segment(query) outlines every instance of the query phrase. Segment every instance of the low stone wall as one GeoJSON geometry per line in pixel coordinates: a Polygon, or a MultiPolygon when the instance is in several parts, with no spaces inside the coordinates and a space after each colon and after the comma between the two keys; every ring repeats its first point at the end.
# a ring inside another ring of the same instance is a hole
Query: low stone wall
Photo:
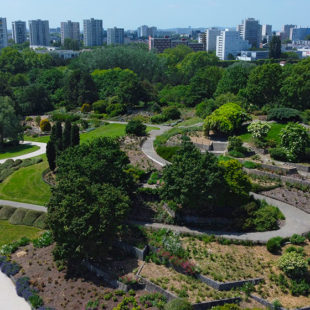
{"type": "Polygon", "coordinates": [[[123,242],[116,242],[118,243],[114,243],[113,245],[124,251],[127,255],[135,257],[140,260],[144,261],[147,255],[149,250],[148,246],[145,246],[144,249],[140,249],[136,247],[130,245],[123,242]]]}
{"type": "Polygon", "coordinates": [[[310,172],[310,166],[303,165],[299,164],[292,164],[290,165],[295,166],[298,171],[306,172],[310,172]]]}
{"type": "Polygon", "coordinates": [[[194,310],[200,310],[211,309],[212,307],[225,305],[226,304],[237,304],[241,302],[241,298],[237,297],[233,298],[226,299],[213,301],[201,303],[195,304],[192,305],[193,309],[194,310]]]}
{"type": "Polygon", "coordinates": [[[235,288],[239,288],[246,284],[250,283],[254,285],[255,285],[261,282],[264,279],[260,278],[250,279],[237,281],[225,282],[218,282],[203,275],[199,274],[195,277],[201,281],[204,283],[205,283],[215,289],[221,291],[227,291],[231,290],[235,288]]]}
{"type": "Polygon", "coordinates": [[[119,287],[119,281],[111,279],[111,275],[98,267],[94,265],[88,261],[84,260],[82,263],[82,265],[86,267],[90,272],[95,273],[97,277],[103,279],[104,281],[105,282],[113,288],[116,289],[120,288],[119,287]]]}
{"type": "Polygon", "coordinates": [[[178,298],[178,297],[170,292],[165,290],[159,286],[140,276],[137,276],[142,283],[144,283],[145,287],[145,290],[152,293],[156,293],[156,292],[161,294],[165,296],[166,297],[168,301],[178,298]]]}
{"type": "Polygon", "coordinates": [[[266,177],[273,179],[279,179],[283,182],[291,183],[300,185],[310,187],[310,181],[306,180],[299,179],[286,176],[283,176],[279,175],[269,172],[267,172],[255,169],[250,169],[244,168],[245,171],[249,174],[266,177]]]}
{"type": "MultiPolygon", "coordinates": [[[[253,162],[254,163],[261,167],[262,168],[271,171],[271,172],[280,173],[284,175],[290,175],[295,174],[297,173],[297,169],[294,167],[278,167],[280,166],[266,164],[253,162]]],[[[238,159],[239,161],[239,162],[243,163],[249,160],[242,159],[238,159]]]]}

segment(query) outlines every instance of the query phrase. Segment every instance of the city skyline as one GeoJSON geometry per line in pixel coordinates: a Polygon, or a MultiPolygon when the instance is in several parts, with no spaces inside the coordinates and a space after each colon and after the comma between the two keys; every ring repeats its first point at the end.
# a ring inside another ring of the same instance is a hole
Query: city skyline
{"type": "Polygon", "coordinates": [[[246,0],[195,0],[191,2],[171,0],[164,1],[162,0],[144,2],[137,0],[129,2],[122,0],[117,0],[113,2],[108,1],[92,0],[86,3],[79,0],[56,0],[42,4],[42,1],[36,0],[16,0],[13,2],[7,2],[2,4],[2,9],[1,16],[7,18],[8,29],[12,30],[12,22],[18,20],[28,21],[34,19],[38,19],[49,20],[51,28],[60,27],[60,23],[67,20],[77,21],[82,24],[84,19],[94,18],[103,20],[103,25],[104,29],[118,27],[133,30],[142,25],[156,26],[161,29],[176,28],[186,28],[190,26],[193,28],[217,26],[228,27],[233,27],[239,24],[241,20],[249,17],[253,17],[259,20],[261,24],[272,24],[274,30],[280,30],[282,25],[291,23],[300,26],[307,26],[310,24],[307,14],[310,4],[309,0],[299,0],[297,5],[296,1],[288,0],[277,0],[271,1],[263,0],[258,3],[246,0]]]}

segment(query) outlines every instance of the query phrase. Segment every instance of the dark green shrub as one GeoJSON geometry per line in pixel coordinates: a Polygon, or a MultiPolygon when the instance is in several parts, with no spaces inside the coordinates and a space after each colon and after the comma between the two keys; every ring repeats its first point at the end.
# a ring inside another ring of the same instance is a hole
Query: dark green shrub
{"type": "Polygon", "coordinates": [[[126,130],[125,128],[126,134],[130,134],[138,136],[145,136],[146,134],[146,125],[143,124],[142,121],[138,120],[130,120],[126,126],[126,130]]]}
{"type": "Polygon", "coordinates": [[[114,117],[125,113],[126,111],[126,109],[124,105],[117,103],[110,103],[107,107],[106,112],[108,113],[110,117],[114,117]]]}
{"type": "Polygon", "coordinates": [[[241,310],[241,309],[238,305],[234,304],[226,304],[222,306],[215,306],[210,309],[212,310],[241,310]]]}
{"type": "Polygon", "coordinates": [[[243,164],[244,167],[248,169],[254,169],[258,168],[259,165],[257,163],[249,161],[245,161],[243,164]]]}
{"type": "Polygon", "coordinates": [[[299,281],[293,280],[291,282],[290,291],[293,296],[300,296],[300,295],[304,296],[308,296],[310,292],[310,286],[308,282],[307,283],[305,279],[301,279],[303,280],[297,280],[299,281]]]}
{"type": "Polygon", "coordinates": [[[299,111],[295,109],[287,108],[277,108],[269,110],[267,118],[268,121],[273,120],[282,123],[293,122],[297,122],[301,121],[301,115],[299,111]]]}
{"type": "Polygon", "coordinates": [[[33,239],[33,243],[34,247],[39,248],[47,247],[53,243],[53,238],[52,233],[51,231],[47,231],[44,233],[38,238],[34,240],[33,239]]]}
{"type": "Polygon", "coordinates": [[[275,237],[270,239],[269,239],[266,245],[267,249],[270,253],[276,254],[277,253],[280,251],[283,244],[283,238],[281,237],[275,237]]]}
{"type": "Polygon", "coordinates": [[[23,220],[27,212],[27,210],[23,209],[19,208],[21,209],[17,209],[12,215],[9,220],[10,223],[14,225],[21,225],[23,224],[23,220]]]}
{"type": "Polygon", "coordinates": [[[180,111],[175,107],[171,106],[167,107],[163,109],[163,114],[165,117],[166,118],[170,120],[170,119],[173,120],[179,119],[181,115],[180,111]]]}
{"type": "Polygon", "coordinates": [[[232,136],[228,138],[229,144],[228,142],[228,147],[229,155],[234,156],[232,157],[240,158],[245,157],[248,151],[244,146],[243,148],[243,142],[241,138],[236,136],[232,136]]]}
{"type": "Polygon", "coordinates": [[[16,210],[16,208],[9,206],[3,206],[0,211],[0,220],[8,220],[16,210]]]}
{"type": "Polygon", "coordinates": [[[212,113],[217,107],[213,99],[210,100],[204,101],[197,105],[196,108],[196,115],[201,118],[204,119],[208,116],[212,114],[212,113]]]}
{"type": "Polygon", "coordinates": [[[158,114],[151,117],[151,122],[157,124],[165,122],[168,120],[166,116],[162,114],[158,114]]]}
{"type": "Polygon", "coordinates": [[[147,183],[150,185],[157,184],[157,182],[160,178],[159,173],[157,172],[153,172],[150,177],[147,183]]]}
{"type": "Polygon", "coordinates": [[[254,226],[255,224],[256,231],[264,231],[275,230],[279,228],[278,224],[278,220],[280,219],[284,219],[284,217],[280,210],[276,207],[272,206],[265,204],[267,205],[262,205],[255,213],[254,226]]]}
{"type": "Polygon", "coordinates": [[[290,239],[290,241],[292,244],[299,245],[303,244],[306,240],[307,239],[303,236],[296,234],[294,234],[290,239]]]}
{"type": "Polygon", "coordinates": [[[183,299],[175,299],[173,300],[172,300],[165,305],[164,310],[192,310],[193,308],[192,306],[187,300],[183,299]]]}
{"type": "Polygon", "coordinates": [[[38,211],[32,210],[28,210],[23,220],[23,223],[21,224],[29,226],[33,226],[33,225],[36,220],[36,219],[43,213],[38,211]]]}
{"type": "Polygon", "coordinates": [[[30,296],[29,301],[31,305],[34,309],[36,309],[42,306],[43,306],[43,301],[41,297],[39,295],[35,294],[32,296],[30,296]]]}
{"type": "Polygon", "coordinates": [[[92,105],[93,110],[97,113],[99,114],[104,113],[106,113],[107,103],[105,100],[101,100],[94,102],[92,105]]]}
{"type": "Polygon", "coordinates": [[[47,219],[47,215],[46,213],[42,213],[35,221],[33,224],[34,227],[37,227],[41,229],[45,229],[46,227],[47,219]]]}
{"type": "Polygon", "coordinates": [[[158,146],[156,149],[157,154],[166,160],[171,162],[173,158],[173,156],[177,153],[180,148],[179,146],[158,146]]]}
{"type": "Polygon", "coordinates": [[[287,159],[287,155],[284,148],[273,148],[269,150],[270,155],[272,159],[282,161],[286,161],[287,159]]]}

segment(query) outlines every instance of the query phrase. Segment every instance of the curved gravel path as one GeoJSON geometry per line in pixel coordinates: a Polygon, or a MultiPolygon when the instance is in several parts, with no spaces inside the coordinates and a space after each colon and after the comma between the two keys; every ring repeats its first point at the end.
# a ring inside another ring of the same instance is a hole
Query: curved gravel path
{"type": "Polygon", "coordinates": [[[46,153],[46,143],[42,143],[29,141],[23,141],[25,142],[21,142],[21,144],[34,146],[38,146],[40,149],[36,151],[22,155],[14,157],[12,157],[0,160],[0,164],[4,163],[6,160],[11,159],[15,160],[19,159],[23,160],[24,159],[35,157],[46,153]]]}
{"type": "Polygon", "coordinates": [[[15,310],[31,310],[31,308],[29,304],[22,298],[17,295],[16,291],[15,286],[11,280],[11,279],[6,276],[5,274],[0,271],[0,309],[15,310]]]}

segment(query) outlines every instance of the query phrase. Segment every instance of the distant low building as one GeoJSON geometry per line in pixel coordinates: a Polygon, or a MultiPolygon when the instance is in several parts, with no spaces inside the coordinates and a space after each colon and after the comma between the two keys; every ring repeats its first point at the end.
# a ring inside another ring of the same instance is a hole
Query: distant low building
{"type": "Polygon", "coordinates": [[[310,35],[310,28],[291,28],[290,31],[290,40],[293,41],[306,40],[306,37],[310,35]]]}
{"type": "Polygon", "coordinates": [[[246,61],[254,61],[262,59],[268,59],[269,57],[269,52],[268,50],[266,51],[241,51],[240,56],[237,56],[237,60],[246,61]]]}
{"type": "Polygon", "coordinates": [[[190,47],[194,52],[200,51],[204,51],[204,44],[202,43],[194,43],[190,42],[186,39],[178,40],[172,40],[172,39],[168,37],[162,38],[157,38],[149,37],[149,50],[155,50],[159,53],[163,53],[165,49],[171,48],[175,48],[176,46],[183,45],[190,47]]]}

